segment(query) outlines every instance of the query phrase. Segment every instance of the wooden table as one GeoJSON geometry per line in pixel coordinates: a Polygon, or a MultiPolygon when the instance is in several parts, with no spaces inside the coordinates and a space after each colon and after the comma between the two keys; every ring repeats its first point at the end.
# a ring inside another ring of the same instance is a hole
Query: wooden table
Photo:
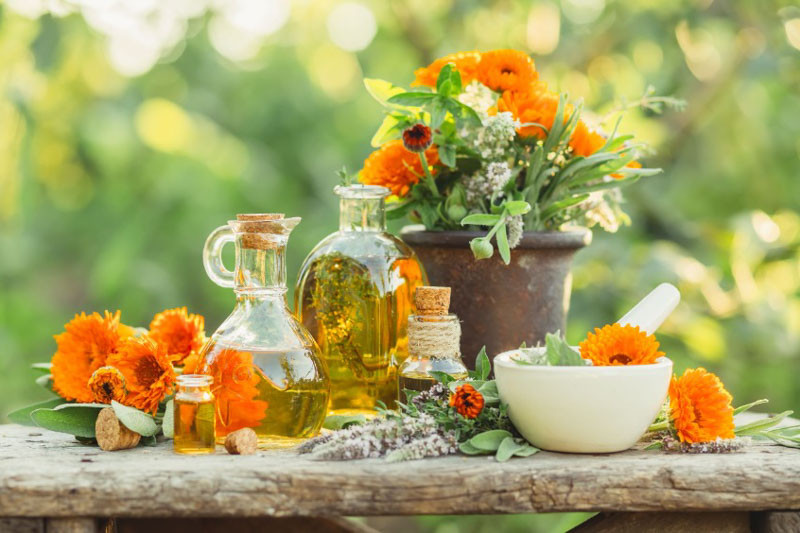
{"type": "MultiPolygon", "coordinates": [[[[229,456],[221,450],[215,455],[190,457],[173,454],[170,442],[118,452],[104,452],[95,447],[81,445],[70,436],[29,427],[3,424],[0,428],[0,531],[90,532],[106,517],[245,517],[258,518],[444,514],[488,514],[581,511],[606,512],[579,528],[585,531],[625,530],[620,524],[638,524],[632,531],[642,531],[655,519],[661,531],[681,530],[689,511],[704,513],[688,515],[693,524],[708,522],[711,531],[781,530],[780,524],[792,524],[800,515],[793,513],[752,513],[756,511],[800,511],[800,451],[757,442],[738,453],[719,455],[668,454],[657,451],[634,451],[605,455],[575,455],[544,452],[498,464],[492,458],[456,456],[395,464],[374,460],[347,462],[318,462],[290,451],[261,452],[253,456],[229,456]]],[[[351,526],[330,518],[317,531],[342,531],[351,526]]]]}

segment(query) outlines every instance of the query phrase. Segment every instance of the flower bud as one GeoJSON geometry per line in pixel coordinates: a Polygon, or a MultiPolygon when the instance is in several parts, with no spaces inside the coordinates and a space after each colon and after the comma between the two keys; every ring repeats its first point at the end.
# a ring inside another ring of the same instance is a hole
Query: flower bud
{"type": "Polygon", "coordinates": [[[490,258],[493,254],[494,250],[492,245],[487,239],[483,238],[477,238],[470,241],[470,247],[476,259],[483,259],[490,258]]]}
{"type": "Polygon", "coordinates": [[[418,123],[413,126],[408,128],[403,132],[402,136],[404,147],[409,151],[417,153],[423,152],[432,145],[432,133],[430,128],[422,123],[418,123]]]}
{"type": "Polygon", "coordinates": [[[466,216],[467,212],[466,208],[464,206],[455,204],[448,207],[447,211],[449,218],[457,222],[459,222],[466,216]]]}

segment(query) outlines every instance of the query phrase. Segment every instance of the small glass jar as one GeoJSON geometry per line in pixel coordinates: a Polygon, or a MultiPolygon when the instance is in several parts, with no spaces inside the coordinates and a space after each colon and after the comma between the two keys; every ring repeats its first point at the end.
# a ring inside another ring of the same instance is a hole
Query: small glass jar
{"type": "Polygon", "coordinates": [[[174,435],[173,439],[175,452],[185,454],[204,454],[215,453],[215,415],[214,396],[210,389],[213,382],[212,376],[196,374],[189,374],[177,376],[177,390],[174,400],[174,435]]]}
{"type": "Polygon", "coordinates": [[[460,322],[457,316],[448,312],[450,296],[450,287],[431,287],[423,286],[416,289],[414,299],[418,314],[410,316],[408,324],[409,356],[401,365],[398,374],[399,400],[405,402],[404,390],[415,391],[424,391],[429,389],[438,381],[432,372],[443,372],[457,380],[468,378],[468,371],[461,359],[460,348],[460,322]]]}

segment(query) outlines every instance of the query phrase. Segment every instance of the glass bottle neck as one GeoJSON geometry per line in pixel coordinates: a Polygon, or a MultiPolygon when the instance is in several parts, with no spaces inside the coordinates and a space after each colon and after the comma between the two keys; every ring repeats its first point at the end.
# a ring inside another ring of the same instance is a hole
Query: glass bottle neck
{"type": "Polygon", "coordinates": [[[283,298],[286,292],[286,277],[285,244],[276,244],[266,248],[251,248],[242,246],[242,235],[237,235],[235,280],[234,287],[238,299],[256,297],[279,297],[283,298]]]}
{"type": "Polygon", "coordinates": [[[383,197],[377,198],[354,198],[342,197],[340,200],[340,231],[344,232],[355,231],[371,231],[378,232],[385,231],[386,224],[385,207],[385,201],[383,197]]]}

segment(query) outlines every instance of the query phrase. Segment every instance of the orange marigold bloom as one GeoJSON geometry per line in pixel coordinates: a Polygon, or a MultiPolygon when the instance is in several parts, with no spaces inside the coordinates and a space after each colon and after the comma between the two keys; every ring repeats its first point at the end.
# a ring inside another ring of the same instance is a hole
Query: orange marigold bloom
{"type": "Polygon", "coordinates": [[[673,376],[669,388],[670,407],[672,420],[680,441],[690,443],[714,441],[718,438],[727,439],[734,438],[734,428],[732,398],[716,375],[707,371],[703,368],[687,369],[680,378],[673,376]]]}
{"type": "Polygon", "coordinates": [[[147,336],[128,338],[120,347],[118,352],[108,358],[108,364],[117,368],[123,374],[128,390],[128,394],[124,403],[147,412],[155,413],[159,404],[172,390],[176,379],[176,375],[164,345],[159,344],[147,336]]]}
{"type": "Polygon", "coordinates": [[[197,371],[201,362],[201,358],[199,353],[192,353],[183,360],[183,365],[182,374],[193,374],[198,373],[197,371]]]}
{"type": "MultiPolygon", "coordinates": [[[[384,144],[377,150],[368,156],[360,173],[360,180],[363,184],[384,186],[390,189],[395,196],[403,197],[408,193],[412,185],[416,184],[424,173],[419,155],[406,150],[401,140],[393,140],[384,144]]],[[[436,173],[435,165],[439,162],[437,147],[433,146],[424,152],[432,174],[436,173]]]]}
{"type": "Polygon", "coordinates": [[[534,136],[542,140],[546,138],[548,132],[553,126],[557,112],[559,101],[558,95],[546,89],[546,84],[537,81],[532,87],[530,91],[524,92],[507,91],[498,99],[497,110],[501,112],[511,112],[512,116],[522,124],[534,123],[539,125],[520,126],[517,131],[523,137],[534,136]]]}
{"type": "Polygon", "coordinates": [[[519,50],[502,49],[483,53],[481,57],[477,72],[477,79],[484,85],[495,91],[502,92],[506,91],[527,92],[532,84],[537,81],[538,75],[533,61],[529,55],[519,50]]]}
{"type": "Polygon", "coordinates": [[[484,397],[470,384],[466,383],[456,388],[454,393],[452,393],[449,399],[449,405],[456,408],[458,413],[467,418],[476,418],[480,413],[484,405],[484,397]]]}
{"type": "Polygon", "coordinates": [[[257,428],[266,415],[268,402],[255,399],[258,394],[258,385],[261,379],[259,372],[255,367],[251,353],[228,349],[223,349],[203,364],[200,373],[210,375],[214,378],[212,390],[215,396],[216,414],[216,431],[218,436],[223,436],[229,433],[245,427],[257,428]]]}
{"type": "Polygon", "coordinates": [[[594,153],[604,146],[606,142],[606,137],[597,131],[589,127],[582,120],[578,120],[575,128],[569,141],[569,145],[572,147],[574,154],[585,157],[594,153]]]}
{"type": "Polygon", "coordinates": [[[205,342],[204,320],[203,316],[195,314],[189,314],[186,307],[182,307],[163,311],[155,315],[149,327],[149,336],[158,343],[164,346],[171,360],[177,365],[182,365],[187,357],[201,349],[205,342]]]}
{"type": "Polygon", "coordinates": [[[599,328],[595,328],[594,333],[589,332],[586,339],[579,344],[580,353],[583,358],[591,360],[594,366],[608,366],[654,364],[659,357],[664,356],[663,352],[658,351],[659,345],[654,335],[649,335],[637,326],[613,324],[599,328]]]}
{"type": "Polygon", "coordinates": [[[449,63],[454,64],[455,69],[459,71],[464,86],[476,79],[476,74],[481,57],[480,53],[476,51],[462,52],[447,55],[436,60],[428,66],[415,70],[415,79],[411,86],[424,86],[435,87],[440,72],[443,67],[449,63]]]}
{"type": "Polygon", "coordinates": [[[94,396],[93,401],[100,403],[109,403],[113,400],[118,402],[122,402],[126,395],[124,376],[118,369],[112,366],[104,366],[96,370],[92,375],[88,383],[88,385],[94,396]]]}
{"type": "Polygon", "coordinates": [[[65,332],[55,336],[58,348],[52,359],[53,389],[66,400],[73,400],[84,403],[93,401],[94,395],[88,384],[94,371],[105,365],[108,357],[117,351],[122,339],[132,334],[133,329],[120,324],[120,311],[112,314],[107,311],[102,318],[98,313],[76,315],[65,327],[65,332]]]}

